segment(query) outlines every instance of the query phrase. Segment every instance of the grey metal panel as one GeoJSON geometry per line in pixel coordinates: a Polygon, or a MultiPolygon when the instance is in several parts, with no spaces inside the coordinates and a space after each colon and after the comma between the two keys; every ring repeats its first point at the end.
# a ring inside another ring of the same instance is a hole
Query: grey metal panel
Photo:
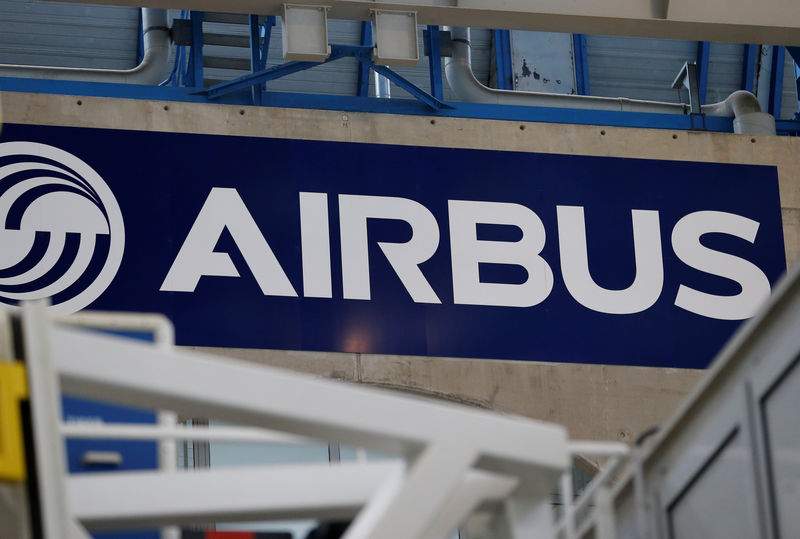
{"type": "Polygon", "coordinates": [[[514,90],[566,94],[577,94],[573,56],[573,40],[571,34],[544,32],[512,31],[510,35],[511,49],[511,63],[513,71],[514,90]]]}
{"type": "Polygon", "coordinates": [[[713,103],[723,100],[733,92],[742,88],[743,65],[745,46],[740,44],[720,43],[711,43],[710,47],[708,81],[706,103],[713,103]]]}
{"type": "Polygon", "coordinates": [[[796,510],[800,501],[800,428],[798,428],[797,411],[800,406],[800,363],[796,360],[787,373],[779,379],[776,385],[765,398],[762,404],[762,410],[767,435],[772,485],[781,537],[792,537],[800,528],[800,513],[796,510]]]}
{"type": "Polygon", "coordinates": [[[782,94],[782,104],[779,119],[790,119],[794,117],[794,114],[800,110],[797,91],[794,67],[794,63],[790,55],[786,54],[784,69],[784,76],[782,94]]]}
{"type": "Polygon", "coordinates": [[[688,96],[684,90],[680,95],[677,90],[671,89],[671,84],[685,61],[695,61],[697,42],[588,35],[587,46],[590,88],[592,95],[612,97],[623,97],[671,102],[688,102],[688,96]]]}
{"type": "Polygon", "coordinates": [[[40,0],[0,0],[0,63],[100,68],[105,69],[127,69],[135,67],[138,35],[138,22],[139,12],[138,8],[49,2],[40,0]]]}
{"type": "MultiPolygon", "coordinates": [[[[692,478],[681,496],[669,512],[669,517],[672,531],[671,536],[675,539],[689,539],[703,537],[723,537],[733,539],[746,539],[760,536],[757,517],[758,508],[752,474],[742,472],[752,467],[746,441],[742,433],[738,433],[703,466],[696,477],[692,478]]],[[[689,446],[687,452],[704,450],[707,448],[689,446]]]]}

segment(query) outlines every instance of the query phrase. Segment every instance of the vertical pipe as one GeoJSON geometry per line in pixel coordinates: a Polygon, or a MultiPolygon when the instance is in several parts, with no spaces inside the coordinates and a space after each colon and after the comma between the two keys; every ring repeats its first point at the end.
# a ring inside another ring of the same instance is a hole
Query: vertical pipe
{"type": "Polygon", "coordinates": [[[375,89],[376,97],[381,98],[391,98],[391,87],[389,79],[376,72],[373,71],[374,77],[375,89]]]}
{"type": "Polygon", "coordinates": [[[576,525],[574,511],[573,471],[571,466],[561,475],[560,488],[560,495],[563,512],[562,518],[564,523],[565,539],[576,539],[576,525]]]}

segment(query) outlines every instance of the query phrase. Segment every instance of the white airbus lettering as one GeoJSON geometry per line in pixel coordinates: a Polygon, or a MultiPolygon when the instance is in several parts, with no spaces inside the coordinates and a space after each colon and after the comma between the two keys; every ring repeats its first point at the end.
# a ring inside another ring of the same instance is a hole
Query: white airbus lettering
{"type": "MultiPolygon", "coordinates": [[[[530,308],[546,301],[554,286],[554,271],[542,255],[548,236],[539,215],[524,205],[507,202],[448,200],[448,219],[454,304],[530,308]],[[523,283],[484,282],[480,275],[480,264],[519,266],[528,273],[523,283]],[[478,240],[478,225],[498,225],[515,227],[522,233],[519,241],[478,240]]],[[[442,303],[420,266],[438,253],[441,226],[430,210],[415,200],[397,197],[342,194],[338,196],[339,231],[343,299],[367,301],[372,298],[368,230],[370,220],[383,219],[404,221],[411,227],[411,237],[403,243],[378,241],[377,246],[415,303],[442,303]]],[[[193,292],[202,277],[240,277],[239,273],[228,253],[214,251],[222,232],[227,229],[264,295],[298,296],[292,284],[237,190],[228,188],[212,188],[164,280],[161,291],[193,292]]],[[[624,289],[604,289],[591,277],[583,206],[556,206],[560,271],[567,290],[580,306],[602,313],[622,315],[646,311],[661,298],[665,282],[659,211],[631,209],[635,274],[632,283],[624,289]]],[[[698,211],[681,218],[673,228],[670,242],[678,259],[695,270],[729,279],[742,288],[736,295],[717,295],[680,284],[673,305],[704,317],[735,321],[752,316],[770,292],[770,282],[762,270],[749,260],[701,245],[703,234],[726,234],[754,243],[760,223],[739,215],[717,211],[698,211]]],[[[299,210],[303,297],[333,298],[328,194],[300,192],[299,210]]]]}

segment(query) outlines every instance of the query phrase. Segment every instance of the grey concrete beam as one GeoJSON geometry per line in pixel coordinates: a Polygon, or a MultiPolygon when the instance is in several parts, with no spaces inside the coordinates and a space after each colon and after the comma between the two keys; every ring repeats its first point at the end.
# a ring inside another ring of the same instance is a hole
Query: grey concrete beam
{"type": "MultiPolygon", "coordinates": [[[[766,43],[784,45],[800,45],[800,3],[783,0],[763,0],[756,2],[745,0],[729,0],[724,3],[713,0],[620,0],[565,2],[561,0],[434,0],[407,0],[403,2],[352,0],[332,0],[321,3],[330,7],[329,18],[369,21],[371,9],[417,11],[419,24],[445,25],[648,37],[745,43],[766,43]]],[[[220,3],[215,0],[88,0],[89,3],[215,11],[219,11],[220,3]]],[[[224,4],[228,12],[279,16],[284,2],[279,0],[230,0],[224,4]]],[[[320,5],[320,0],[293,0],[294,4],[320,5]]]]}

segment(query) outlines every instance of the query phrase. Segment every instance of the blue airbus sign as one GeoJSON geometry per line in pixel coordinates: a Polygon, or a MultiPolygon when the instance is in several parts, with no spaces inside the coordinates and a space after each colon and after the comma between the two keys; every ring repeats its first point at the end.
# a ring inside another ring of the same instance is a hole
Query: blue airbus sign
{"type": "Polygon", "coordinates": [[[69,312],[83,308],[163,312],[175,322],[177,344],[687,367],[705,367],[744,318],[751,317],[786,268],[776,167],[477,150],[15,125],[5,125],[0,144],[0,301],[10,304],[33,297],[51,296],[54,309],[69,312]]]}

